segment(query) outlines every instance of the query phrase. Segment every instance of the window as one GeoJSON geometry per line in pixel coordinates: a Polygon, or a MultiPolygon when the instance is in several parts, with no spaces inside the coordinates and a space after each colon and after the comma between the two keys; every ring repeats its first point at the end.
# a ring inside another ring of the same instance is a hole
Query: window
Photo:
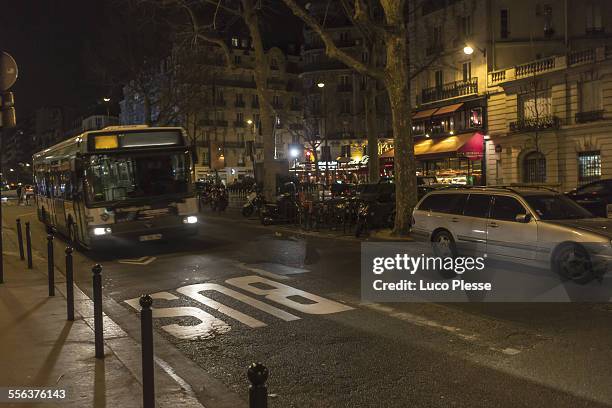
{"type": "Polygon", "coordinates": [[[601,4],[596,1],[590,1],[586,6],[586,30],[585,30],[587,34],[596,34],[604,32],[602,21],[601,4]]]}
{"type": "Polygon", "coordinates": [[[432,45],[437,46],[442,44],[443,37],[442,32],[442,27],[440,26],[434,26],[433,29],[432,41],[432,45]]]}
{"type": "Polygon", "coordinates": [[[243,38],[241,42],[243,48],[248,48],[248,46],[249,40],[245,38],[243,38]]]}
{"type": "Polygon", "coordinates": [[[587,183],[597,180],[601,179],[601,156],[600,151],[591,151],[587,152],[582,152],[578,153],[578,181],[580,184],[587,183]]]}
{"type": "Polygon", "coordinates": [[[581,83],[579,88],[580,104],[580,112],[590,112],[597,111],[602,109],[602,92],[601,81],[596,80],[594,81],[586,81],[581,83]]]}
{"type": "Polygon", "coordinates": [[[432,194],[421,203],[419,210],[445,213],[450,214],[461,215],[464,211],[465,204],[468,196],[467,194],[432,194]]]}
{"type": "Polygon", "coordinates": [[[236,65],[240,65],[241,63],[241,56],[237,55],[235,56],[234,57],[234,64],[236,65]]]}
{"type": "Polygon", "coordinates": [[[346,99],[346,98],[342,100],[341,109],[341,113],[348,114],[352,113],[351,112],[351,106],[350,99],[346,99]]]}
{"type": "Polygon", "coordinates": [[[441,88],[443,84],[443,72],[442,70],[438,70],[434,72],[434,76],[435,86],[437,88],[441,88]]]}
{"type": "Polygon", "coordinates": [[[232,46],[236,48],[239,47],[239,38],[237,37],[232,37],[231,42],[232,46]]]}
{"type": "Polygon", "coordinates": [[[369,55],[367,51],[363,51],[361,55],[361,61],[364,62],[364,63],[369,61],[369,55]]]}
{"type": "Polygon", "coordinates": [[[548,4],[547,3],[544,7],[543,16],[544,14],[544,35],[548,37],[552,36],[554,33],[554,29],[552,24],[553,20],[553,13],[552,6],[548,4]]]}
{"type": "Polygon", "coordinates": [[[237,93],[236,96],[236,102],[239,103],[243,103],[243,94],[239,93],[237,93]]]}
{"type": "Polygon", "coordinates": [[[462,80],[464,81],[469,81],[467,80],[471,79],[471,62],[466,62],[462,64],[462,80]]]}
{"type": "Polygon", "coordinates": [[[516,215],[527,214],[527,212],[525,209],[515,198],[507,196],[495,196],[494,201],[491,212],[491,218],[498,220],[507,221],[516,221],[516,215]]]}
{"type": "Polygon", "coordinates": [[[489,213],[489,207],[491,199],[491,195],[479,194],[470,194],[467,200],[463,214],[463,215],[473,217],[483,218],[487,218],[489,213]]]}
{"type": "Polygon", "coordinates": [[[280,104],[280,99],[278,95],[274,95],[273,98],[273,103],[272,101],[273,106],[279,106],[280,104]]]}
{"type": "Polygon", "coordinates": [[[546,160],[544,155],[540,152],[534,151],[526,155],[523,161],[523,182],[528,183],[544,183],[546,180],[546,160]]]}
{"type": "Polygon", "coordinates": [[[472,17],[469,15],[461,18],[461,29],[462,33],[465,38],[468,38],[472,36],[472,17]]]}
{"type": "Polygon", "coordinates": [[[509,24],[508,11],[507,9],[503,9],[501,10],[500,11],[500,38],[503,39],[507,39],[509,36],[509,24]]]}
{"type": "Polygon", "coordinates": [[[343,75],[339,76],[339,82],[341,86],[348,86],[349,84],[349,76],[347,75],[343,75]]]}
{"type": "Polygon", "coordinates": [[[270,66],[272,70],[278,70],[279,68],[277,59],[273,58],[271,61],[271,62],[270,66]]]}
{"type": "Polygon", "coordinates": [[[521,120],[542,119],[551,116],[551,98],[549,93],[545,92],[539,91],[537,95],[533,93],[524,94],[519,97],[520,110],[521,120]]]}
{"type": "Polygon", "coordinates": [[[243,112],[237,112],[236,115],[236,122],[239,123],[243,123],[244,121],[244,116],[243,112]]]}
{"type": "Polygon", "coordinates": [[[481,107],[477,107],[470,110],[470,127],[473,128],[478,128],[482,127],[483,123],[483,110],[481,107]]]}

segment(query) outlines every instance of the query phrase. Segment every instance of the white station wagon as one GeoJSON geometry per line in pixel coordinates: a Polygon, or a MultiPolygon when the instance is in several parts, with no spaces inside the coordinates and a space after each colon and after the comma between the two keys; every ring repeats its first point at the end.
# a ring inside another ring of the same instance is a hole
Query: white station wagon
{"type": "Polygon", "coordinates": [[[422,198],[413,211],[412,236],[424,238],[432,242],[433,249],[438,256],[451,256],[480,254],[517,262],[549,268],[565,278],[583,284],[595,278],[600,278],[607,270],[612,259],[612,220],[595,216],[558,192],[549,189],[529,187],[473,187],[433,191],[422,198]]]}

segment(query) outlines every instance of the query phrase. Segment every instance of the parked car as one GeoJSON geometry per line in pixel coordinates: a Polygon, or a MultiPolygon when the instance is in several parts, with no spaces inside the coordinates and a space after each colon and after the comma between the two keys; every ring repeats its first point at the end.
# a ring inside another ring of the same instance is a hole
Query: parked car
{"type": "Polygon", "coordinates": [[[608,205],[612,204],[612,179],[607,179],[594,182],[581,186],[565,194],[571,199],[594,214],[603,217],[607,217],[608,209],[607,211],[608,205]]]}
{"type": "Polygon", "coordinates": [[[612,220],[597,217],[560,193],[543,188],[512,187],[472,187],[440,190],[429,193],[419,202],[413,212],[412,233],[415,237],[423,237],[432,242],[436,255],[456,257],[460,254],[484,253],[493,257],[550,268],[564,278],[580,283],[585,283],[604,274],[612,257],[612,220]]]}

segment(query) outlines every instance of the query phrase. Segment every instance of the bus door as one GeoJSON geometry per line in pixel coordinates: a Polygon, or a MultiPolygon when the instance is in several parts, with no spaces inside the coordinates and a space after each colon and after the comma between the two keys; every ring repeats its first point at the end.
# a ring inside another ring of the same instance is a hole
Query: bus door
{"type": "Polygon", "coordinates": [[[64,173],[59,172],[55,176],[55,192],[53,202],[53,211],[55,215],[54,223],[56,227],[60,232],[65,233],[67,232],[66,214],[65,205],[65,189],[66,187],[64,173]]]}
{"type": "Polygon", "coordinates": [[[83,243],[85,241],[87,227],[86,216],[84,202],[85,198],[83,188],[83,180],[79,180],[75,182],[76,190],[73,199],[73,210],[75,215],[74,224],[75,232],[83,243]]]}

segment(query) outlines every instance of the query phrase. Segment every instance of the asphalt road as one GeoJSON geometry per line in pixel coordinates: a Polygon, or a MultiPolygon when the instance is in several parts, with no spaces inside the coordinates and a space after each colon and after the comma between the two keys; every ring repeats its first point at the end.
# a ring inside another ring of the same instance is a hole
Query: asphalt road
{"type": "MultiPolygon", "coordinates": [[[[162,242],[116,247],[100,253],[79,253],[75,259],[76,279],[84,291],[89,292],[91,264],[98,262],[103,265],[104,294],[121,306],[107,313],[137,317],[137,310],[125,302],[144,293],[156,294],[156,334],[244,399],[246,390],[245,369],[252,361],[262,361],[270,370],[270,407],[584,407],[612,406],[612,304],[469,303],[465,304],[404,303],[386,304],[360,302],[360,242],[303,236],[273,227],[260,227],[204,214],[199,236],[188,241],[162,242]]],[[[33,222],[33,244],[42,254],[44,247],[44,232],[31,207],[5,206],[4,221],[12,223],[18,215],[33,222]]],[[[57,239],[56,258],[61,269],[62,246],[57,239]]],[[[169,363],[181,365],[180,358],[169,363]]],[[[117,316],[120,323],[129,319],[117,316]]]]}

